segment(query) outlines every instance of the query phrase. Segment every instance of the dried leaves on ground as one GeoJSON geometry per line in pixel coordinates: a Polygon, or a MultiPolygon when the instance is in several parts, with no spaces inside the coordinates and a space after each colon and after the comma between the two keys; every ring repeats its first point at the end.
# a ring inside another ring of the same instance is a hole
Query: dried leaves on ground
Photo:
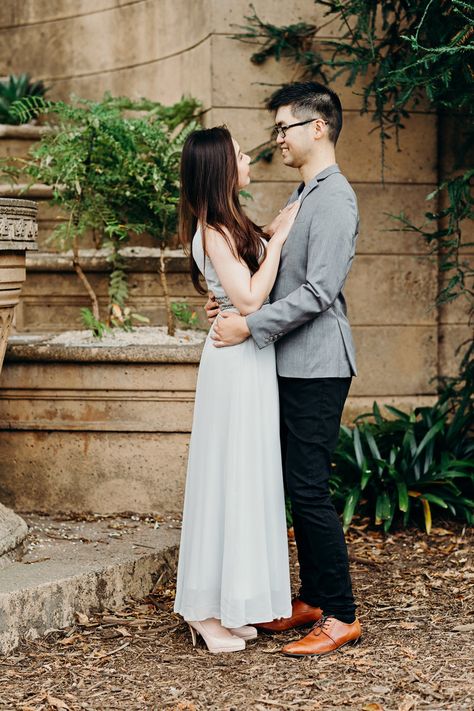
{"type": "MultiPolygon", "coordinates": [[[[280,646],[297,636],[293,631],[273,637],[263,636],[247,644],[246,652],[211,656],[201,644],[194,650],[185,624],[172,611],[174,592],[172,579],[165,586],[162,582],[145,601],[131,603],[126,609],[90,615],[79,614],[75,625],[23,645],[8,657],[0,658],[0,709],[28,711],[89,710],[251,711],[318,711],[355,709],[362,711],[471,711],[474,706],[473,684],[474,636],[474,571],[469,549],[473,532],[451,523],[434,529],[430,537],[413,530],[385,536],[363,524],[352,528],[348,535],[354,584],[364,633],[362,644],[322,658],[292,659],[280,655],[280,646]]],[[[291,544],[293,584],[297,590],[297,565],[294,544],[291,544]]]]}

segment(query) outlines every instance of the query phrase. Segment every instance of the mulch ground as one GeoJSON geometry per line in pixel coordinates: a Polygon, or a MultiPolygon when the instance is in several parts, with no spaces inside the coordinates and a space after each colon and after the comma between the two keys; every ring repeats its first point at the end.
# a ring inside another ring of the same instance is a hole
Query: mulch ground
{"type": "MultiPolygon", "coordinates": [[[[355,709],[359,711],[471,711],[474,707],[474,571],[472,557],[472,530],[448,523],[438,524],[429,537],[417,529],[384,536],[363,523],[348,534],[353,577],[364,635],[362,643],[322,658],[292,659],[280,655],[280,646],[298,636],[293,632],[271,637],[263,636],[247,644],[246,652],[211,656],[201,644],[194,650],[186,626],[172,611],[174,591],[172,580],[163,580],[147,600],[132,604],[123,610],[78,617],[77,624],[65,630],[52,632],[44,638],[23,644],[11,656],[0,658],[0,709],[31,711],[62,709],[108,710],[231,711],[303,711],[355,709]]],[[[295,548],[291,545],[293,583],[297,590],[297,567],[295,548]]]]}

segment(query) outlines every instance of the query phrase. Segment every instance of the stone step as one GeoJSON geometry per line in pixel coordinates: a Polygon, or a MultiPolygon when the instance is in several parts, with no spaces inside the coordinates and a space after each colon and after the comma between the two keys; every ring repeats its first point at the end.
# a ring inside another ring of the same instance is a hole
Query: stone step
{"type": "Polygon", "coordinates": [[[179,537],[178,525],[172,517],[162,521],[156,529],[153,517],[146,520],[137,516],[102,518],[89,516],[87,520],[62,520],[54,516],[24,515],[30,527],[28,536],[24,543],[25,552],[20,560],[12,562],[1,570],[0,581],[0,654],[7,654],[17,646],[22,639],[33,639],[55,629],[61,629],[72,624],[77,613],[89,614],[93,610],[118,609],[130,598],[141,599],[150,593],[155,583],[172,575],[175,567],[179,537]]]}
{"type": "Polygon", "coordinates": [[[16,549],[27,535],[27,526],[24,520],[13,511],[7,508],[0,503],[0,570],[5,556],[16,549]]]}

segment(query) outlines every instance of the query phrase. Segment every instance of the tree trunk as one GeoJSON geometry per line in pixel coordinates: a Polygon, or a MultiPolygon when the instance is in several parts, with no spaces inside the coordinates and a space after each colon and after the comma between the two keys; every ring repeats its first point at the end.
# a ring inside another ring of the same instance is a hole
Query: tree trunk
{"type": "Polygon", "coordinates": [[[175,336],[175,320],[171,308],[166,271],[166,265],[164,255],[165,248],[162,243],[160,250],[160,278],[164,296],[165,306],[167,314],[167,318],[168,336],[175,336]]]}
{"type": "Polygon", "coordinates": [[[83,284],[91,300],[92,312],[94,317],[98,322],[100,319],[99,306],[98,299],[79,262],[79,254],[76,236],[74,236],[73,245],[73,266],[79,278],[83,284]]]}

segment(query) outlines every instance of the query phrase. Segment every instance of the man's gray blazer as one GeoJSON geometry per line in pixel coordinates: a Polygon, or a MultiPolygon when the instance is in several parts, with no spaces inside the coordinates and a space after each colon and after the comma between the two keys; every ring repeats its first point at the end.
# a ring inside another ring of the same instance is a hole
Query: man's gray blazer
{"type": "Polygon", "coordinates": [[[279,376],[301,378],[347,377],[356,374],[355,351],[342,290],[354,257],[359,221],[356,195],[336,164],[320,172],[307,185],[301,184],[288,201],[292,202],[301,195],[301,206],[289,235],[283,247],[278,275],[270,296],[271,302],[246,318],[252,336],[260,349],[276,341],[277,368],[279,376]]]}

